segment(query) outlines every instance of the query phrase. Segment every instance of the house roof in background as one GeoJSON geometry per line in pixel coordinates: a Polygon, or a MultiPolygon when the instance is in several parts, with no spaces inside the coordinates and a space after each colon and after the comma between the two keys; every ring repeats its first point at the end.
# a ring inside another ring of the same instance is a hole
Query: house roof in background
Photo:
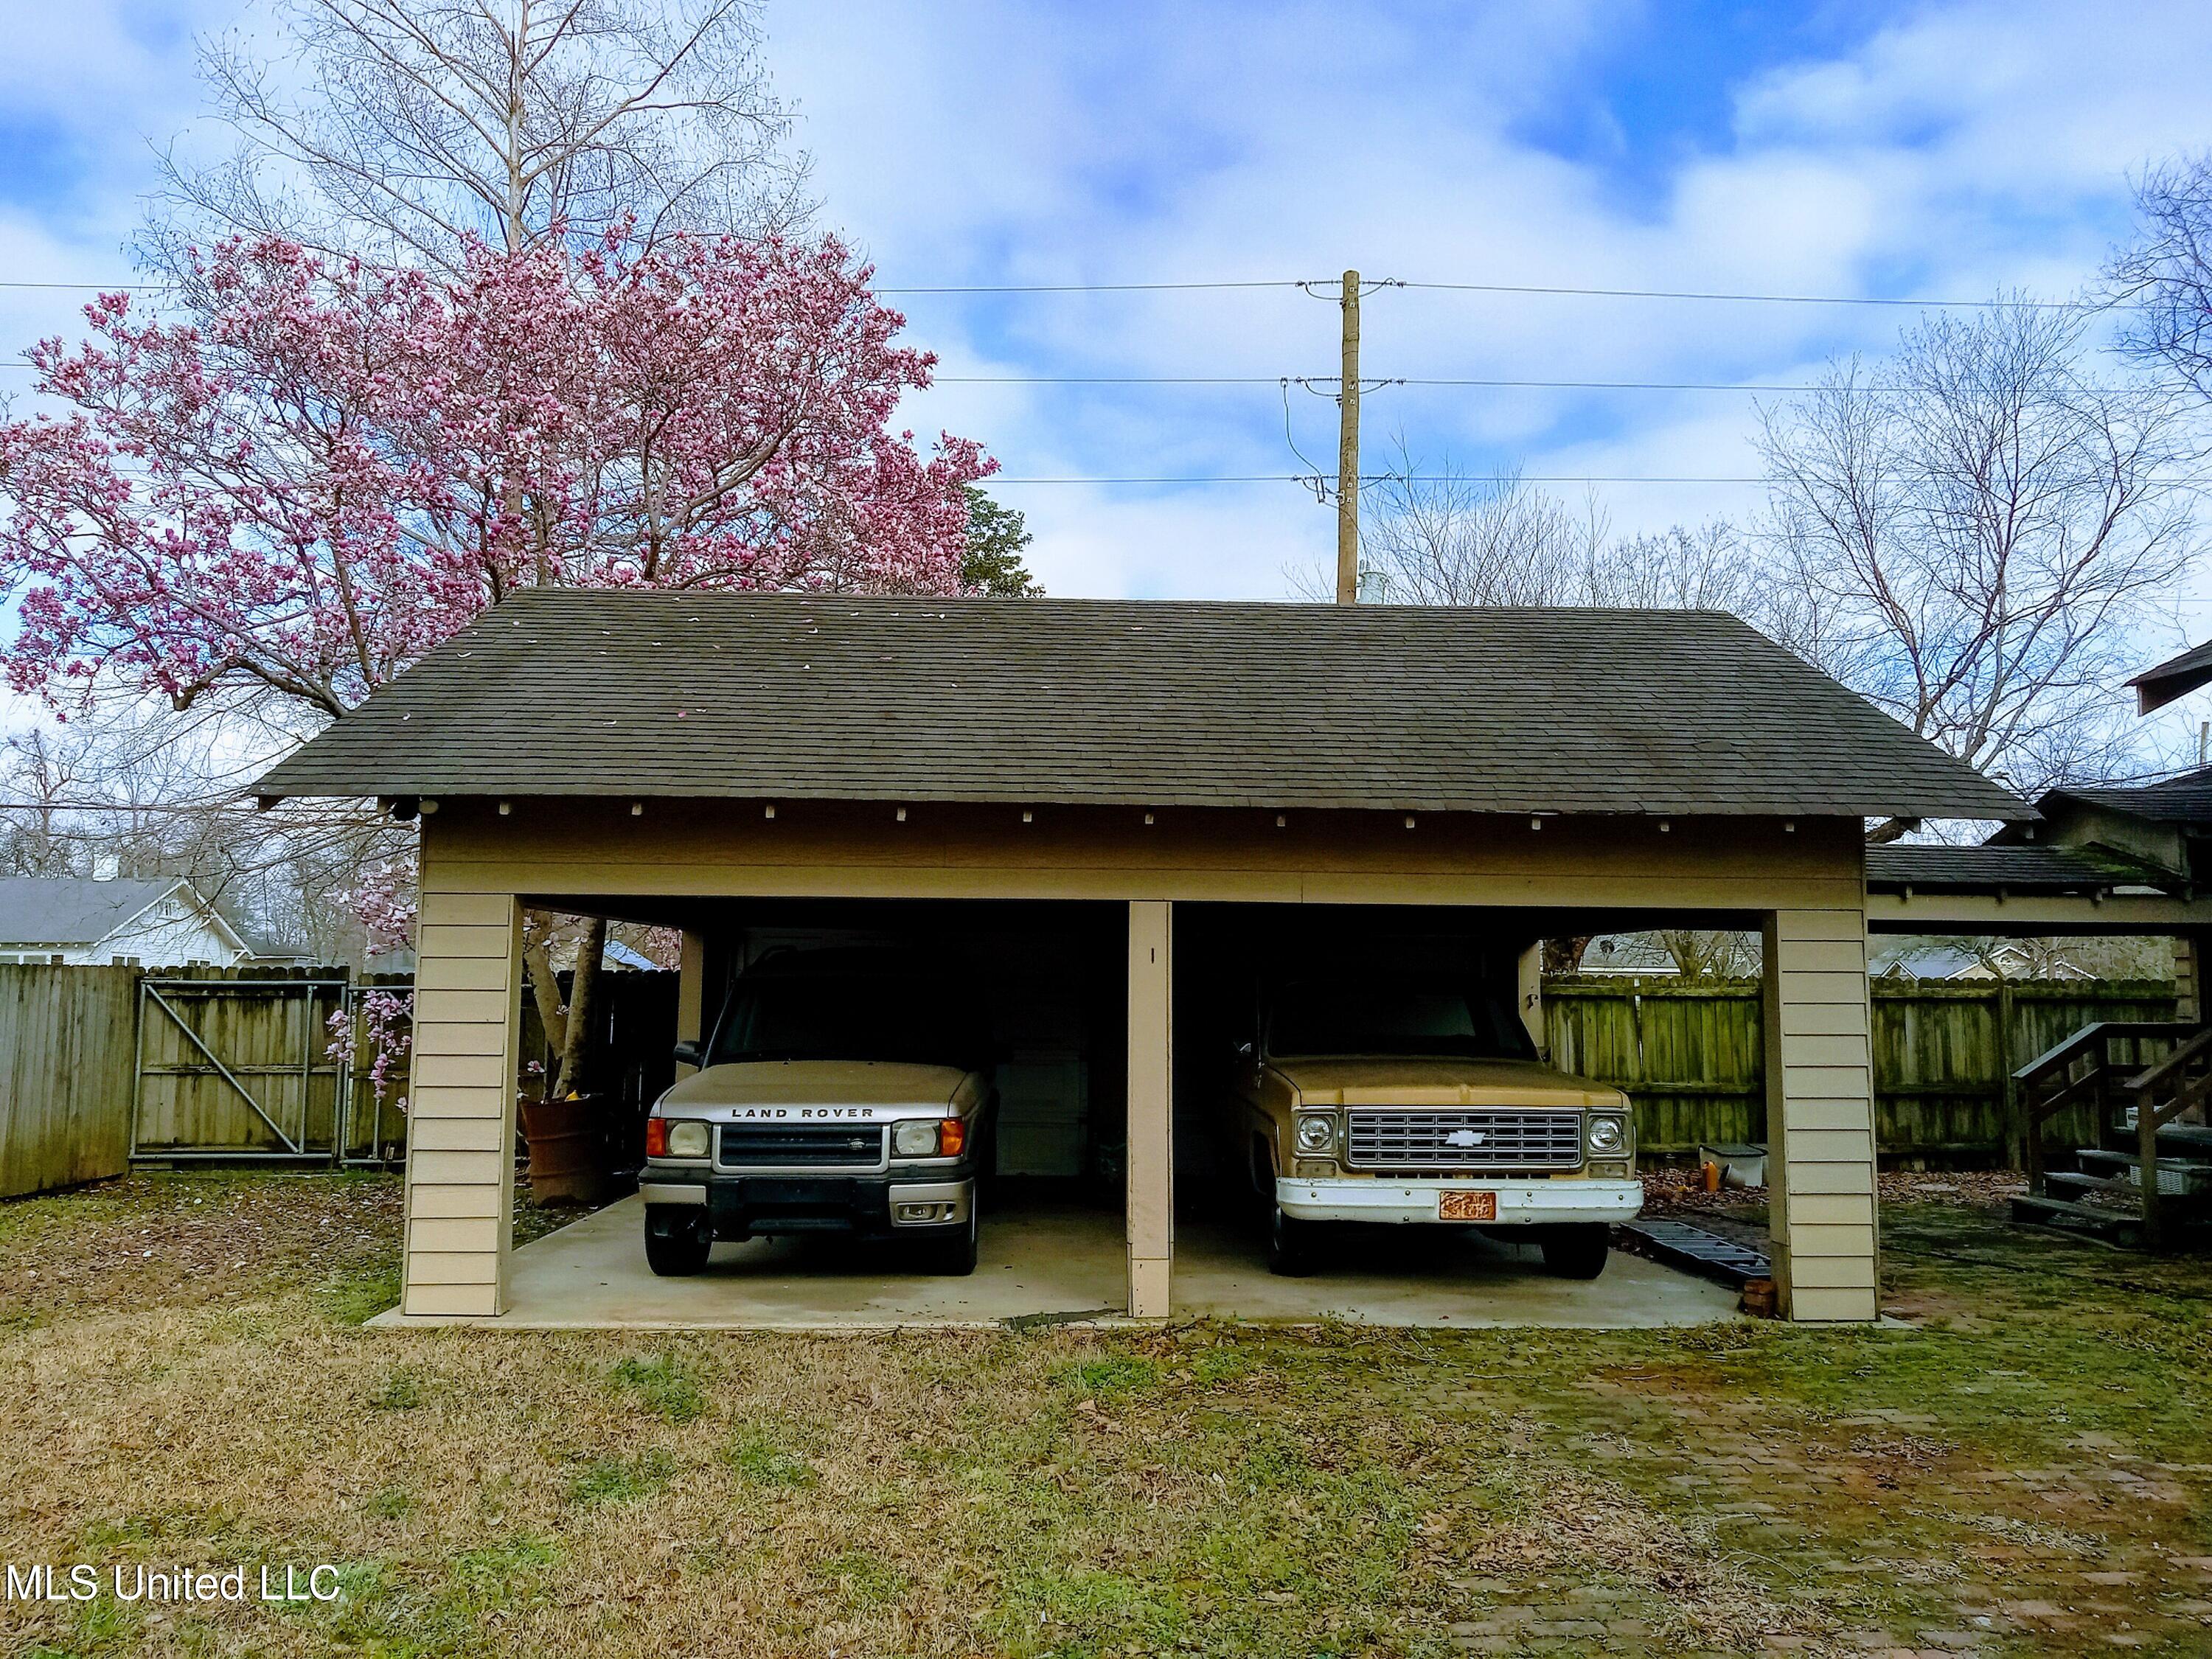
{"type": "Polygon", "coordinates": [[[182,884],[178,878],[93,879],[73,878],[0,878],[0,941],[13,944],[91,945],[103,939],[182,884]]]}
{"type": "Polygon", "coordinates": [[[2027,844],[1948,845],[1893,843],[1869,847],[1865,854],[1869,889],[1890,892],[1910,887],[1919,891],[2085,893],[2106,892],[2123,887],[2160,887],[2172,877],[2125,860],[2087,848],[2027,844]]]}
{"type": "Polygon", "coordinates": [[[2051,792],[2046,800],[2074,799],[2166,824],[2212,824],[2212,767],[2206,766],[2154,783],[2136,786],[2076,787],[2051,792]]]}
{"type": "Polygon", "coordinates": [[[2206,684],[2212,684],[2212,641],[2190,649],[2146,672],[2126,683],[2138,691],[2139,714],[2147,714],[2206,684]]]}
{"type": "Polygon", "coordinates": [[[2028,817],[2032,809],[1729,616],[1706,611],[1393,607],[1168,601],[939,599],[528,590],[510,598],[271,770],[257,787],[264,795],[728,797],[1489,811],[2028,817]]]}

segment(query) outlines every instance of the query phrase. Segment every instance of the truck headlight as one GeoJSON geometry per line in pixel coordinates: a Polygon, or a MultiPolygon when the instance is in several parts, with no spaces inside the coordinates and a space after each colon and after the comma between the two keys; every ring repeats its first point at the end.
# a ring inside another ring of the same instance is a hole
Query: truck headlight
{"type": "Polygon", "coordinates": [[[1333,1148],[1335,1137],[1335,1127],[1334,1117],[1323,1115],[1304,1115],[1297,1119],[1295,1133],[1296,1146],[1300,1152],[1312,1153],[1327,1152],[1333,1148]]]}
{"type": "Polygon", "coordinates": [[[708,1154],[710,1140],[710,1127],[704,1121],[676,1120],[669,1121],[666,1138],[667,1157],[689,1158],[703,1158],[708,1154]]]}
{"type": "Polygon", "coordinates": [[[1616,1115],[1600,1115],[1590,1118],[1587,1129],[1587,1145],[1593,1152],[1608,1153],[1619,1151],[1625,1145],[1626,1131],[1624,1119],[1616,1115]]]}
{"type": "Polygon", "coordinates": [[[897,1122],[893,1128],[892,1145],[895,1154],[908,1157],[936,1156],[939,1151],[939,1121],[933,1120],[909,1120],[897,1122]]]}

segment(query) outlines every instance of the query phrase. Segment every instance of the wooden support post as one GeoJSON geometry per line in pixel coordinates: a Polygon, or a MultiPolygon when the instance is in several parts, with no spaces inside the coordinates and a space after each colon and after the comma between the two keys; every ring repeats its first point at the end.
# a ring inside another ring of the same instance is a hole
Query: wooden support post
{"type": "Polygon", "coordinates": [[[2015,1063],[2011,1051],[2014,1024],[2014,998],[2011,980],[2001,975],[1996,980],[1994,1016],[1996,1028],[1995,1044],[2000,1074],[2001,1115],[2008,1162],[2014,1169],[2024,1167],[2025,1134],[2021,1121],[2021,1102],[2014,1073],[2015,1063]]]}
{"type": "Polygon", "coordinates": [[[1763,1036],[1768,1111],[1770,1224],[1776,1280],[1784,1316],[1801,1322],[1871,1321],[1877,1316],[1875,1159],[1863,913],[1854,908],[1769,912],[1764,927],[1763,1036]]]}
{"type": "Polygon", "coordinates": [[[520,1007],[521,908],[509,895],[447,892],[436,887],[437,862],[426,845],[418,915],[417,969],[410,1093],[402,1311],[410,1316],[491,1317],[504,1310],[513,1225],[517,1066],[520,1007]]]}
{"type": "Polygon", "coordinates": [[[1338,534],[1335,600],[1340,605],[1357,604],[1359,566],[1358,495],[1360,465],[1360,275],[1355,269],[1343,272],[1341,303],[1342,327],[1339,473],[1337,481],[1338,534]]]}
{"type": "Polygon", "coordinates": [[[2146,1249],[2158,1251],[2163,1245],[2160,1196],[2158,1189],[2157,1144],[2160,1117],[2156,1091],[2146,1089],[2135,1092],[2138,1162],[2143,1241],[2146,1249]]]}
{"type": "Polygon", "coordinates": [[[1128,1312],[1135,1317],[1164,1318],[1170,1312],[1173,1241],[1172,1120],[1172,906],[1160,901],[1134,901],[1129,904],[1127,1036],[1127,1235],[1128,1258],[1128,1312]]]}

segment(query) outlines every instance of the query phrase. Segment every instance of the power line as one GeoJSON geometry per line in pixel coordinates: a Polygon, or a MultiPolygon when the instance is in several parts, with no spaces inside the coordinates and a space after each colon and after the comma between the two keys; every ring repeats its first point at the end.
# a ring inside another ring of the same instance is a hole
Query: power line
{"type": "Polygon", "coordinates": [[[1936,309],[2043,309],[2069,310],[2087,308],[2084,301],[2018,299],[1965,299],[1620,289],[1586,286],[1395,281],[1386,284],[1404,289],[1504,295],[1718,302],[1859,306],[1936,309]]]}
{"type": "MultiPolygon", "coordinates": [[[[1396,473],[1361,474],[1361,483],[1436,483],[1502,484],[1513,482],[1547,484],[1759,484],[1768,482],[1763,476],[1714,477],[1681,476],[1579,476],[1518,474],[1437,476],[1396,473]]],[[[1019,477],[993,475],[981,482],[988,485],[1115,484],[1245,484],[1288,483],[1308,483],[1316,475],[1312,473],[1289,474],[1113,476],[1109,477],[1048,476],[1019,477]]]]}
{"type": "MultiPolygon", "coordinates": [[[[1550,475],[1527,473],[1428,475],[1388,472],[1360,475],[1361,483],[1428,484],[1432,483],[1504,485],[1513,483],[1557,485],[1692,485],[1739,486],[1764,485],[1772,481],[1764,475],[1550,475]]],[[[1109,476],[1106,477],[992,475],[981,482],[988,485],[1127,485],[1131,484],[1197,485],[1292,483],[1310,486],[1320,473],[1309,472],[1288,474],[1109,476]]],[[[2192,487],[2212,483],[2212,474],[2162,479],[2166,487],[2192,487]]]]}
{"type": "MultiPolygon", "coordinates": [[[[1757,394],[1812,392],[1832,389],[1821,383],[1766,383],[1563,380],[1520,378],[1403,376],[1364,378],[1362,386],[1371,388],[1395,386],[1522,390],[1696,392],[1757,394]]],[[[1139,386],[1316,386],[1338,384],[1340,376],[1106,376],[933,375],[932,385],[1139,386]]],[[[2164,389],[2149,386],[2082,386],[2077,391],[2112,394],[2160,392],[2164,389]]],[[[1912,387],[1861,382],[1849,390],[1893,396],[1912,387]]]]}
{"type": "MultiPolygon", "coordinates": [[[[1369,285],[1374,288],[1514,295],[1676,301],[1952,309],[2081,309],[2088,303],[2076,300],[1977,299],[1617,288],[1590,285],[1425,281],[1386,277],[1369,285]]],[[[926,284],[874,287],[871,293],[887,295],[1064,294],[1312,289],[1336,283],[1334,278],[1158,282],[926,284]]],[[[0,290],[160,292],[163,284],[3,280],[0,290]]]]}
{"type": "Polygon", "coordinates": [[[1271,280],[1085,283],[980,284],[872,287],[870,293],[892,295],[928,295],[1041,294],[1237,290],[1304,289],[1308,283],[1294,279],[1271,280]]]}
{"type": "MultiPolygon", "coordinates": [[[[1370,378],[1363,386],[1515,390],[1688,392],[1758,394],[1799,394],[1830,389],[1818,383],[1767,383],[1560,380],[1525,378],[1403,376],[1370,378]]],[[[1080,386],[1310,386],[1337,384],[1337,376],[940,375],[933,375],[931,385],[1080,386]]],[[[2105,394],[2141,393],[2150,396],[2162,390],[2154,386],[2087,386],[2078,390],[2105,394]]],[[[1865,382],[1849,389],[1875,394],[1894,395],[1911,388],[1865,382]]],[[[31,368],[29,359],[0,359],[0,368],[31,368]]]]}

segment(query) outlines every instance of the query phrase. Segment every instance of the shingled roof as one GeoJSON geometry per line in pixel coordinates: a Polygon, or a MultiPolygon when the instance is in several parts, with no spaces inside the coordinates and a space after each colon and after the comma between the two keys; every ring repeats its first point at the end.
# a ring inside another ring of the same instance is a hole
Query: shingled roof
{"type": "Polygon", "coordinates": [[[2054,791],[2046,799],[2055,802],[2069,798],[2114,811],[2128,813],[2154,823],[2203,826],[2212,823],[2212,768],[2200,768],[2155,783],[2133,786],[2081,786],[2054,791]]]}
{"type": "Polygon", "coordinates": [[[2175,881],[2169,874],[2095,848],[2016,844],[1948,845],[1893,843],[1869,847],[1866,855],[1867,884],[1873,891],[1898,891],[2043,894],[2104,893],[2120,889],[2160,890],[2175,881]]]}
{"type": "Polygon", "coordinates": [[[257,787],[263,795],[731,797],[1500,811],[2026,817],[2030,809],[1729,616],[1705,611],[1435,608],[1175,601],[933,599],[533,590],[510,598],[271,770],[257,787]]]}

